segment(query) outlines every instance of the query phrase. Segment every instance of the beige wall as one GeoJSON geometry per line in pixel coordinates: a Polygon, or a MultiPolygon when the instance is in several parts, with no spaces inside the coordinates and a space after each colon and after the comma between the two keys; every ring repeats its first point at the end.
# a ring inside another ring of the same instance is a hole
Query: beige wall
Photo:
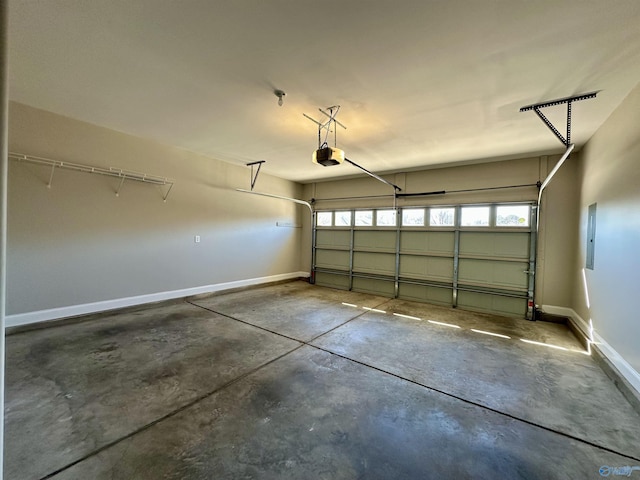
{"type": "Polygon", "coordinates": [[[640,372],[640,326],[638,304],[640,288],[640,83],[585,145],[582,156],[579,235],[576,248],[578,253],[572,274],[574,288],[573,309],[587,322],[591,319],[597,333],[638,372],[640,372]],[[597,202],[596,239],[594,269],[584,271],[588,293],[588,303],[583,278],[583,269],[585,265],[587,220],[588,206],[597,202]]]}
{"type": "MultiPolygon", "coordinates": [[[[249,169],[14,103],[10,104],[9,151],[104,167],[115,167],[173,178],[175,183],[167,202],[162,202],[162,187],[126,181],[118,198],[114,195],[119,179],[64,170],[55,172],[52,188],[47,189],[50,168],[10,161],[9,187],[8,290],[8,314],[14,314],[179,290],[300,271],[300,228],[276,226],[276,221],[298,226],[306,209],[289,202],[238,193],[235,188],[249,188],[249,169]],[[194,243],[194,235],[201,235],[201,244],[194,243]]],[[[302,189],[300,185],[261,173],[255,189],[298,198],[302,189]]]]}
{"type": "MultiPolygon", "coordinates": [[[[573,291],[573,281],[572,268],[576,258],[575,244],[577,240],[576,228],[578,223],[579,173],[578,174],[581,152],[572,154],[558,171],[549,185],[544,191],[541,204],[541,219],[538,250],[537,304],[558,307],[570,307],[573,291]]],[[[550,161],[544,171],[546,175],[555,165],[555,161],[550,161]]]]}
{"type": "MultiPolygon", "coordinates": [[[[574,263],[575,230],[578,198],[577,165],[579,154],[574,154],[565,163],[547,189],[543,197],[541,222],[539,240],[540,244],[536,291],[536,303],[567,307],[571,304],[572,288],[571,268],[574,263]]],[[[544,179],[560,157],[554,156],[495,161],[471,165],[424,170],[383,176],[400,187],[407,193],[464,190],[503,186],[533,184],[544,179]]],[[[316,198],[316,209],[379,207],[393,207],[393,196],[361,200],[322,201],[322,199],[376,195],[392,195],[392,188],[370,177],[322,182],[305,185],[304,199],[316,198]]],[[[538,189],[533,187],[460,193],[402,199],[398,200],[398,206],[441,205],[463,203],[537,201],[538,189]]],[[[302,257],[305,270],[310,268],[310,247],[302,257]]],[[[303,245],[310,245],[309,231],[305,228],[303,245]]]]}

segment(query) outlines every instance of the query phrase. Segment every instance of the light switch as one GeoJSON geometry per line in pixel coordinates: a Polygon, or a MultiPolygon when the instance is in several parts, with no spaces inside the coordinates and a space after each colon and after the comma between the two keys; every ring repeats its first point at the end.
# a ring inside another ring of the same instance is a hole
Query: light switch
{"type": "Polygon", "coordinates": [[[196,243],[200,243],[200,235],[195,235],[194,238],[194,242],[196,243]]]}

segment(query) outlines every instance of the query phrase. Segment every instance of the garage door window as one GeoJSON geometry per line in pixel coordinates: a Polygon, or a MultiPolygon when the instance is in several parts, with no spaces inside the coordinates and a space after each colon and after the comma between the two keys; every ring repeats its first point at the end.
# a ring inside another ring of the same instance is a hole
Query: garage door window
{"type": "Polygon", "coordinates": [[[430,208],[429,225],[431,226],[454,226],[455,216],[455,208],[430,208]]]}
{"type": "Polygon", "coordinates": [[[529,205],[498,205],[496,208],[496,226],[501,227],[529,227],[530,209],[529,205]]]}
{"type": "Polygon", "coordinates": [[[339,227],[344,226],[351,226],[351,211],[336,211],[335,214],[335,226],[339,227]]]}
{"type": "Polygon", "coordinates": [[[328,226],[328,227],[332,226],[332,212],[317,212],[317,226],[328,226]]]}
{"type": "Polygon", "coordinates": [[[424,226],[425,222],[425,209],[403,209],[402,214],[402,226],[424,226]]]}
{"type": "Polygon", "coordinates": [[[389,226],[396,227],[396,210],[376,210],[376,226],[389,226]]]}
{"type": "Polygon", "coordinates": [[[468,207],[461,207],[461,226],[478,227],[485,226],[489,226],[490,212],[490,206],[472,206],[468,207]]]}
{"type": "Polygon", "coordinates": [[[367,210],[365,211],[355,211],[355,226],[373,226],[373,210],[367,210]]]}

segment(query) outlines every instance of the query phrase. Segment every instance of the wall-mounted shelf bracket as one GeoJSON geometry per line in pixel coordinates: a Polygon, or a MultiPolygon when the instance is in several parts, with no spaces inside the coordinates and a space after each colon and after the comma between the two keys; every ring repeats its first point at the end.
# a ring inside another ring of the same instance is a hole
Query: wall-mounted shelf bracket
{"type": "Polygon", "coordinates": [[[125,179],[125,177],[123,176],[116,190],[115,196],[119,196],[120,191],[124,183],[125,179]]]}
{"type": "Polygon", "coordinates": [[[571,114],[572,102],[595,98],[598,92],[591,92],[584,94],[562,98],[545,102],[525,106],[520,108],[520,112],[523,112],[533,110],[538,116],[563,144],[567,148],[571,143],[571,114]],[[560,132],[542,112],[540,109],[563,104],[567,104],[567,113],[566,136],[563,136],[560,132]]]}
{"type": "Polygon", "coordinates": [[[55,171],[55,169],[56,165],[52,165],[51,170],[51,172],[48,184],[47,183],[47,188],[51,188],[54,175],[55,171]]]}
{"type": "Polygon", "coordinates": [[[265,160],[261,160],[259,161],[251,162],[246,164],[246,166],[250,166],[251,168],[251,178],[250,176],[251,191],[253,191],[253,189],[257,180],[262,164],[267,162],[265,160]],[[257,169],[254,176],[254,166],[256,166],[257,164],[257,169]]]}
{"type": "Polygon", "coordinates": [[[125,180],[131,180],[161,186],[166,186],[167,188],[163,195],[163,201],[166,201],[173,186],[174,182],[168,178],[114,168],[106,168],[55,160],[18,153],[13,152],[9,152],[8,157],[19,162],[23,162],[52,167],[47,187],[51,188],[54,175],[56,168],[72,170],[87,173],[91,173],[120,178],[119,184],[114,194],[118,197],[125,180]]]}

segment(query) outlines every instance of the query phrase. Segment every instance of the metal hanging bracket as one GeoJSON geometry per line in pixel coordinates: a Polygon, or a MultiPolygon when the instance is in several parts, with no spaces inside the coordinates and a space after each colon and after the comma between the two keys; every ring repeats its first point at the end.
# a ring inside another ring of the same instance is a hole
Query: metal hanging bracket
{"type": "Polygon", "coordinates": [[[328,135],[332,132],[331,125],[334,124],[333,132],[334,134],[334,147],[337,146],[337,129],[335,125],[339,126],[346,130],[347,128],[344,124],[340,123],[336,118],[340,108],[340,105],[336,105],[325,108],[330,112],[328,113],[320,107],[318,110],[329,119],[327,121],[321,122],[304,113],[303,116],[318,125],[318,149],[327,144],[328,135]],[[321,134],[322,130],[326,130],[324,143],[321,138],[321,134]]]}
{"type": "Polygon", "coordinates": [[[257,180],[262,164],[267,162],[265,160],[261,160],[259,161],[251,162],[246,164],[246,166],[250,166],[251,168],[251,177],[250,181],[251,187],[251,191],[253,191],[253,189],[257,180]],[[254,166],[257,165],[257,169],[254,176],[254,166]]]}
{"type": "Polygon", "coordinates": [[[563,144],[567,148],[571,143],[571,114],[572,102],[595,98],[598,92],[597,91],[584,94],[568,97],[558,99],[526,106],[520,108],[520,112],[524,112],[532,109],[545,124],[563,144]],[[559,131],[546,116],[542,113],[541,108],[565,104],[567,105],[567,114],[566,137],[562,135],[559,131]]]}

